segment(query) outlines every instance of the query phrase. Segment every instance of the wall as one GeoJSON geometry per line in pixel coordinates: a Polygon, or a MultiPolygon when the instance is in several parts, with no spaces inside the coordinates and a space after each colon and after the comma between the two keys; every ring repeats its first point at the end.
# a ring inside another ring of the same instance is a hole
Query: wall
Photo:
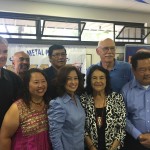
{"type": "MultiPolygon", "coordinates": [[[[115,21],[134,22],[141,23],[145,23],[150,24],[149,15],[149,13],[143,13],[131,12],[114,10],[102,9],[91,8],[75,7],[71,6],[57,5],[45,3],[41,3],[25,1],[9,0],[1,0],[0,3],[0,11],[14,12],[19,13],[35,14],[42,15],[54,16],[67,17],[76,18],[91,19],[102,20],[115,21]]],[[[87,53],[88,54],[92,54],[92,63],[95,63],[99,61],[99,58],[95,52],[96,44],[95,47],[86,47],[87,53]]],[[[122,52],[120,53],[124,52],[124,47],[118,47],[120,48],[116,51],[122,52]]]]}
{"type": "Polygon", "coordinates": [[[115,10],[101,9],[92,8],[76,7],[71,6],[57,5],[45,3],[41,3],[25,1],[9,0],[1,0],[0,3],[0,11],[5,11],[22,13],[35,14],[43,15],[56,16],[66,17],[81,18],[90,19],[107,20],[116,21],[139,22],[143,23],[148,22],[150,22],[147,18],[149,18],[149,14],[147,13],[143,13],[131,12],[115,10]]]}

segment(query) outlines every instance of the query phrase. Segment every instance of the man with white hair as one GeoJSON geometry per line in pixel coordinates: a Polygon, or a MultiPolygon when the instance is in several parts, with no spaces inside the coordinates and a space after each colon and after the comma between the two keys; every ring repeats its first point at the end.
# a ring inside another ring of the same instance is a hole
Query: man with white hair
{"type": "MultiPolygon", "coordinates": [[[[115,92],[119,92],[120,93],[123,86],[133,78],[133,74],[131,69],[131,65],[128,63],[123,61],[119,61],[115,59],[115,55],[116,49],[115,43],[112,39],[108,38],[98,42],[98,47],[96,49],[97,54],[100,56],[100,62],[99,62],[96,64],[93,65],[97,65],[101,66],[109,71],[111,83],[112,90],[115,92]]],[[[89,70],[88,68],[87,73],[88,75],[89,70]]]]}
{"type": "Polygon", "coordinates": [[[5,114],[9,108],[11,104],[21,96],[22,92],[22,82],[20,78],[14,73],[8,70],[3,68],[6,64],[8,51],[8,44],[7,40],[0,36],[0,127],[1,129],[2,122],[5,114]]]}

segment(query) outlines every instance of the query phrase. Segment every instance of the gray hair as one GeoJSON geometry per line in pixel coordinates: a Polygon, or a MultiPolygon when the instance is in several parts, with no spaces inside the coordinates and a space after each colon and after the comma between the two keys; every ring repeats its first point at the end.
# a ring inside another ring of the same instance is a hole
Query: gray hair
{"type": "Polygon", "coordinates": [[[4,38],[1,36],[0,37],[0,44],[6,44],[4,45],[8,46],[8,41],[4,38]]]}

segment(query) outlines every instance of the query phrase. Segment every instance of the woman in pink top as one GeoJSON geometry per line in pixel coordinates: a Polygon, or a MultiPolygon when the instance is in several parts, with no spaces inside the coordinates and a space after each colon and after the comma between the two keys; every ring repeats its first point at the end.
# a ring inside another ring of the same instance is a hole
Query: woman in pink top
{"type": "Polygon", "coordinates": [[[4,118],[1,130],[0,137],[0,150],[51,150],[51,144],[48,137],[48,128],[47,107],[48,100],[47,93],[47,81],[46,77],[43,72],[39,69],[34,68],[27,71],[27,72],[23,80],[24,84],[24,94],[23,98],[13,103],[9,110],[7,112],[4,118]]]}

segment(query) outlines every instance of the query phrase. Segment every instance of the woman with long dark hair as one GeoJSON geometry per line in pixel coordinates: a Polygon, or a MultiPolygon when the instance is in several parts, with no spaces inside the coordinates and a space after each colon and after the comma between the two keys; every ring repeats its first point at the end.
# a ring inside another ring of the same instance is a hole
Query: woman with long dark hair
{"type": "Polygon", "coordinates": [[[27,71],[23,79],[24,87],[24,91],[22,99],[20,99],[13,103],[12,105],[5,115],[1,130],[0,137],[0,150],[32,150],[51,150],[51,146],[50,141],[48,137],[48,125],[47,110],[47,106],[49,99],[47,96],[47,80],[45,74],[39,69],[34,68],[27,71]]]}
{"type": "Polygon", "coordinates": [[[50,137],[52,144],[53,150],[84,150],[84,134],[85,114],[84,109],[82,108],[79,97],[80,94],[83,90],[83,80],[82,75],[79,70],[75,67],[70,65],[65,65],[65,66],[61,68],[58,72],[56,79],[56,87],[58,96],[57,98],[50,101],[50,106],[48,110],[48,114],[50,133],[50,137]]]}
{"type": "Polygon", "coordinates": [[[126,115],[125,108],[122,95],[111,91],[110,81],[109,74],[108,70],[107,70],[102,67],[96,65],[91,68],[89,73],[87,77],[86,88],[86,93],[81,95],[81,103],[84,108],[86,113],[85,130],[85,141],[88,150],[118,150],[123,143],[123,140],[125,136],[125,119],[126,115]]]}

